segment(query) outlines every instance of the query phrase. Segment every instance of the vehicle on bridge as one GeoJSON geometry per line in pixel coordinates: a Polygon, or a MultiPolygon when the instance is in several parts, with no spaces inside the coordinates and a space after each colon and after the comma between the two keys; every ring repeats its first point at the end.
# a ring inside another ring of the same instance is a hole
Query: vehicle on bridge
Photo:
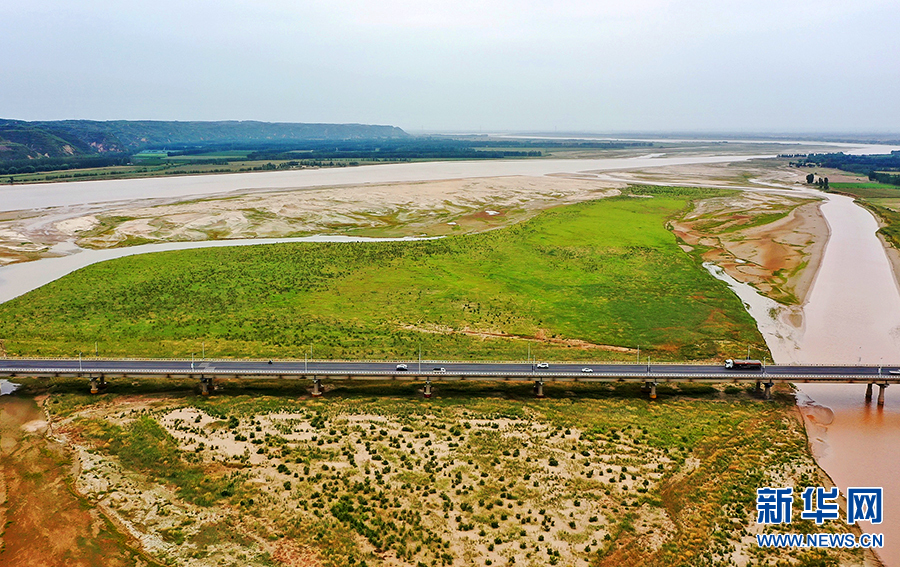
{"type": "Polygon", "coordinates": [[[762,370],[762,362],[754,359],[727,359],[725,362],[725,368],[735,370],[762,370]]]}

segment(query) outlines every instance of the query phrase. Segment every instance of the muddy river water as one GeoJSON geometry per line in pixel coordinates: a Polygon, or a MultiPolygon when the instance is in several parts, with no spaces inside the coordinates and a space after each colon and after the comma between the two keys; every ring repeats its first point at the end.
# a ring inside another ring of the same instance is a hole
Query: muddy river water
{"type": "MultiPolygon", "coordinates": [[[[804,327],[799,339],[797,354],[798,362],[823,363],[897,364],[900,360],[900,293],[884,247],[875,234],[878,224],[869,212],[854,204],[849,197],[831,194],[822,209],[832,231],[818,275],[804,307],[804,327]]],[[[885,547],[880,554],[887,566],[900,566],[900,391],[886,391],[886,404],[882,407],[865,401],[863,385],[804,385],[798,387],[813,401],[800,405],[808,420],[808,432],[819,463],[843,491],[849,486],[883,486],[885,493],[884,521],[880,526],[862,525],[865,531],[885,533],[885,547]],[[831,410],[815,411],[817,405],[831,410]]]]}
{"type": "MultiPolygon", "coordinates": [[[[877,224],[873,216],[847,196],[817,193],[827,201],[821,207],[831,232],[819,270],[800,317],[794,308],[792,321],[786,316],[790,313],[771,300],[761,296],[750,286],[735,281],[715,266],[704,265],[713,276],[727,282],[756,320],[777,363],[897,365],[900,361],[900,292],[884,246],[876,236],[877,224]]],[[[798,404],[805,419],[812,448],[818,462],[843,492],[849,487],[884,487],[884,522],[876,526],[861,521],[864,532],[885,534],[885,548],[878,553],[888,567],[900,567],[900,392],[888,393],[883,408],[865,400],[866,385],[820,384],[799,384],[798,404]]]]}

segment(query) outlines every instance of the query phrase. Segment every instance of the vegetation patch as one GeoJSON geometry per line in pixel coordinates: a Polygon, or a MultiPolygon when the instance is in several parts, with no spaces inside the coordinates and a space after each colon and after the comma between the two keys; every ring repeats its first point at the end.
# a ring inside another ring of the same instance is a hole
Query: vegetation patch
{"type": "MultiPolygon", "coordinates": [[[[808,450],[806,436],[789,391],[780,389],[773,403],[764,403],[742,390],[729,394],[711,387],[669,388],[655,402],[639,396],[639,386],[569,384],[547,386],[548,399],[534,400],[528,384],[442,383],[430,400],[422,400],[410,384],[374,383],[331,386],[325,398],[297,397],[294,384],[281,381],[255,382],[238,387],[228,380],[219,394],[205,399],[164,394],[136,397],[122,384],[119,392],[89,398],[73,392],[83,383],[56,379],[48,405],[59,433],[83,444],[86,422],[138,441],[137,457],[125,444],[109,444],[92,453],[81,453],[87,461],[79,481],[90,497],[99,499],[154,545],[154,554],[176,563],[271,565],[274,558],[304,557],[312,564],[337,565],[694,565],[771,564],[806,560],[802,552],[756,546],[755,489],[761,486],[801,486],[825,484],[808,450]],[[154,485],[172,477],[170,469],[202,467],[235,471],[243,480],[240,496],[222,496],[200,506],[177,493],[159,491],[154,485]]],[[[861,565],[861,551],[823,550],[820,560],[861,565]]],[[[794,522],[792,531],[847,531],[843,523],[794,522]]]]}
{"type": "Polygon", "coordinates": [[[658,359],[717,358],[739,347],[766,348],[751,318],[726,286],[710,277],[665,228],[668,220],[685,211],[692,199],[717,194],[708,190],[677,188],[637,188],[651,199],[612,198],[552,209],[524,223],[486,233],[445,238],[437,241],[329,244],[307,243],[181,251],[129,257],[91,266],[0,306],[0,334],[10,355],[70,355],[99,343],[102,354],[120,356],[188,356],[204,347],[208,356],[305,357],[312,346],[314,358],[417,358],[420,347],[426,359],[524,359],[529,349],[540,359],[629,358],[620,352],[592,346],[638,347],[658,359]]]}

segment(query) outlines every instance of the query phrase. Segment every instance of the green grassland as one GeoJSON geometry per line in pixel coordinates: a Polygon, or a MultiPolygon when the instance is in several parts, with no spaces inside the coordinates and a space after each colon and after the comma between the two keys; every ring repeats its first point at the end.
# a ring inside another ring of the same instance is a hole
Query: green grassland
{"type": "Polygon", "coordinates": [[[861,198],[868,199],[895,199],[900,198],[900,187],[893,185],[872,182],[874,183],[830,183],[830,189],[849,193],[861,198]]]}
{"type": "MultiPolygon", "coordinates": [[[[173,565],[201,558],[212,564],[230,564],[238,552],[243,565],[271,565],[271,557],[254,542],[264,538],[277,547],[296,542],[310,550],[310,565],[380,565],[393,556],[411,565],[726,566],[736,551],[753,564],[834,565],[860,562],[861,551],[759,549],[755,540],[755,488],[770,485],[799,487],[827,482],[815,466],[791,395],[785,390],[763,404],[744,389],[691,385],[662,385],[655,403],[640,395],[638,385],[548,385],[548,399],[534,400],[528,384],[440,383],[434,398],[422,401],[411,384],[383,383],[331,384],[324,399],[308,398],[293,381],[226,381],[212,398],[188,395],[192,384],[182,380],[112,385],[109,394],[88,396],[81,380],[55,379],[26,383],[26,390],[50,392],[47,409],[61,431],[151,482],[169,486],[176,500],[156,502],[161,513],[145,524],[127,496],[127,485],[101,468],[83,473],[110,479],[96,489],[127,517],[135,517],[142,529],[161,533],[170,546],[165,552],[173,565]],[[232,442],[245,444],[244,453],[224,453],[220,447],[232,442]],[[218,543],[228,539],[241,542],[236,552],[218,543]],[[186,408],[191,411],[174,422],[166,417],[186,408]]],[[[785,526],[792,532],[847,531],[839,521],[817,526],[808,520],[785,526]]]]}
{"type": "Polygon", "coordinates": [[[581,348],[568,340],[641,349],[655,360],[707,359],[746,350],[764,353],[764,341],[737,298],[699,266],[700,261],[681,250],[665,222],[689,208],[692,199],[720,193],[708,190],[672,188],[634,188],[650,198],[619,197],[551,209],[526,222],[504,229],[431,241],[381,243],[289,244],[182,251],[136,256],[93,265],[0,306],[0,336],[9,355],[68,355],[92,351],[96,341],[107,356],[188,356],[205,346],[207,356],[303,358],[311,346],[315,358],[416,358],[420,347],[425,359],[524,359],[529,345],[537,359],[627,359],[632,355],[595,348],[581,348]]]}

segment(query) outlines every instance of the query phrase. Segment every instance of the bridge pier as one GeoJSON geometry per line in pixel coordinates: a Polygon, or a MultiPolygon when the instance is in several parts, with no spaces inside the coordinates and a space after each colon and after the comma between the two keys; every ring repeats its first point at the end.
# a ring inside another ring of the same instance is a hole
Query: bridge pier
{"type": "Polygon", "coordinates": [[[761,383],[758,379],[755,384],[754,394],[758,396],[761,390],[761,383]]]}
{"type": "Polygon", "coordinates": [[[865,395],[865,399],[866,403],[871,402],[873,395],[873,383],[868,383],[867,386],[865,395]]]}
{"type": "Polygon", "coordinates": [[[206,377],[206,378],[201,376],[200,383],[201,395],[206,396],[210,395],[211,392],[212,378],[206,377]]]}
{"type": "Polygon", "coordinates": [[[534,382],[533,390],[534,394],[537,398],[543,398],[545,397],[543,389],[543,381],[539,380],[534,382]]]}
{"type": "Polygon", "coordinates": [[[886,382],[882,384],[878,384],[879,390],[877,401],[877,406],[883,406],[884,404],[885,398],[884,394],[886,389],[888,385],[886,382]]]}
{"type": "Polygon", "coordinates": [[[654,401],[657,397],[657,392],[656,390],[657,386],[657,382],[645,382],[645,386],[649,391],[649,398],[654,401]]]}
{"type": "Polygon", "coordinates": [[[317,397],[322,396],[323,392],[321,388],[321,380],[318,378],[313,378],[313,381],[311,394],[313,397],[317,397]]]}
{"type": "Polygon", "coordinates": [[[766,400],[770,400],[771,398],[771,390],[774,385],[774,383],[770,381],[771,382],[766,382],[764,385],[764,399],[766,400]]]}
{"type": "Polygon", "coordinates": [[[108,386],[103,375],[98,376],[100,377],[90,376],[90,390],[91,394],[98,394],[100,390],[104,389],[108,386]]]}
{"type": "Polygon", "coordinates": [[[427,379],[424,388],[424,397],[427,398],[431,398],[432,396],[432,385],[430,379],[427,379]]]}

